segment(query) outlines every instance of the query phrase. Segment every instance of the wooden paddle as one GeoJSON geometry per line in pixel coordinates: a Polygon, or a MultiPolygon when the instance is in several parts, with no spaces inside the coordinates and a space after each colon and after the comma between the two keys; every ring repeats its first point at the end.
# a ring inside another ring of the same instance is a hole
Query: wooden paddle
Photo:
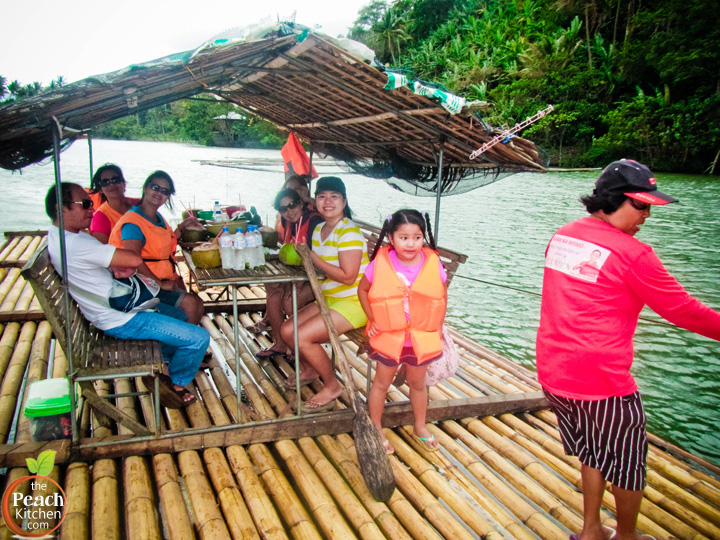
{"type": "Polygon", "coordinates": [[[371,494],[376,500],[384,502],[388,501],[395,488],[394,474],[388,457],[383,446],[383,440],[367,413],[366,409],[353,382],[351,367],[346,358],[342,347],[326,301],[321,289],[316,272],[311,260],[309,248],[305,245],[295,245],[296,249],[303,259],[303,264],[327,329],[331,346],[339,365],[345,381],[345,386],[350,396],[355,414],[353,426],[353,434],[362,476],[371,494]]]}

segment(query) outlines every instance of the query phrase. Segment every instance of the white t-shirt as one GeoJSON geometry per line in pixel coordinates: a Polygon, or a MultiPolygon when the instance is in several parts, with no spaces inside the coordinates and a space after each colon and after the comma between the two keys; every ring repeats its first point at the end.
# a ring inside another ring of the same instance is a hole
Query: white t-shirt
{"type": "MultiPolygon", "coordinates": [[[[113,284],[113,274],[108,268],[116,250],[115,246],[104,244],[85,232],[75,233],[65,231],[66,257],[70,284],[81,288],[104,298],[108,298],[113,284]]],[[[71,292],[71,296],[75,299],[84,317],[100,330],[106,330],[120,326],[128,322],[135,315],[122,312],[100,304],[71,292]]],[[[52,224],[48,231],[48,248],[51,261],[57,272],[62,275],[60,252],[59,229],[52,224]]]]}

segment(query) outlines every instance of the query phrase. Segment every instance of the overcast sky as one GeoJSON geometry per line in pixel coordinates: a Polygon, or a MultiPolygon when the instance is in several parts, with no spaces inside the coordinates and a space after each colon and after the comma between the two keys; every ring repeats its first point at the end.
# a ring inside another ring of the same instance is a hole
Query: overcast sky
{"type": "Polygon", "coordinates": [[[143,0],[71,0],[65,3],[54,0],[20,0],[5,6],[0,24],[0,74],[9,82],[16,80],[23,84],[38,81],[46,85],[61,75],[71,82],[93,75],[114,71],[132,64],[195,48],[213,36],[227,29],[258,23],[265,19],[289,19],[296,10],[296,22],[312,27],[320,25],[319,31],[335,37],[346,34],[355,19],[360,8],[371,0],[306,0],[301,2],[286,0],[177,0],[173,1],[143,0]]]}

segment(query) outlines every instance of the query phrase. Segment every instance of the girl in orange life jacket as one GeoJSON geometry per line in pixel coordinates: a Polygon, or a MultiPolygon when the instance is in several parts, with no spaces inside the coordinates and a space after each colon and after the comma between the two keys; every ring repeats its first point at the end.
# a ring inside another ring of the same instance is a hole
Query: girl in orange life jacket
{"type": "MultiPolygon", "coordinates": [[[[373,352],[369,358],[377,361],[375,376],[368,400],[370,418],[382,435],[381,419],[388,389],[399,366],[403,363],[407,369],[406,378],[410,391],[410,400],[414,415],[414,437],[431,451],[437,450],[439,443],[426,427],[427,395],[425,376],[428,365],[442,355],[441,331],[445,316],[447,300],[446,281],[447,275],[436,253],[428,216],[415,210],[403,209],[391,215],[385,220],[370,263],[358,287],[358,297],[368,318],[367,331],[373,352]],[[391,246],[380,247],[386,234],[391,246]]],[[[385,449],[390,455],[395,451],[386,439],[385,449]]]]}

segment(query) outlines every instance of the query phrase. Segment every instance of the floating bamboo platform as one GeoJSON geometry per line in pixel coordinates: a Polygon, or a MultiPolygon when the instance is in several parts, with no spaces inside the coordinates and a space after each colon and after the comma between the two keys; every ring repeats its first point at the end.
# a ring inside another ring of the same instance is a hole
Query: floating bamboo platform
{"type": "MultiPolygon", "coordinates": [[[[458,375],[430,389],[430,430],[440,441],[442,449],[432,454],[412,439],[406,386],[390,388],[385,435],[397,451],[390,458],[398,488],[387,503],[375,502],[362,481],[351,435],[352,411],[342,409],[329,414],[296,417],[289,407],[296,396],[279,382],[294,371],[281,359],[258,362],[253,353],[269,344],[267,336],[250,334],[242,329],[260,318],[260,312],[249,310],[239,315],[243,371],[239,420],[232,362],[234,358],[232,320],[225,311],[214,309],[201,320],[212,336],[211,369],[199,372],[192,386],[201,399],[183,410],[162,410],[164,437],[132,441],[124,428],[83,408],[80,449],[64,441],[31,443],[27,418],[21,413],[28,383],[45,378],[64,376],[67,363],[45,320],[29,320],[24,313],[34,311],[21,276],[9,276],[16,267],[9,263],[25,260],[39,243],[39,234],[10,235],[0,250],[1,299],[0,348],[0,465],[5,466],[3,486],[28,473],[23,460],[49,448],[59,450],[51,477],[63,487],[68,499],[67,515],[57,534],[62,539],[323,539],[562,539],[582,528],[582,490],[578,460],[563,455],[554,415],[543,407],[534,373],[453,331],[462,358],[458,375]],[[216,426],[228,426],[226,431],[207,432],[216,426]],[[457,414],[476,407],[476,414],[457,414]]],[[[720,539],[720,468],[653,436],[648,459],[648,482],[638,523],[639,531],[659,538],[720,539]]],[[[123,411],[149,426],[153,417],[148,396],[112,398],[123,411]]],[[[365,395],[367,362],[353,342],[343,341],[353,368],[353,384],[365,395]]],[[[140,381],[124,379],[98,386],[99,393],[112,394],[144,389],[140,381]]],[[[603,525],[615,525],[615,503],[609,489],[604,496],[603,525]]],[[[249,306],[263,301],[262,287],[240,289],[249,306]]],[[[305,400],[321,387],[317,382],[301,390],[305,400]]],[[[12,537],[11,531],[0,521],[0,540],[12,537]]],[[[201,293],[210,306],[221,292],[201,293]]],[[[345,397],[340,409],[350,406],[345,397]]]]}

